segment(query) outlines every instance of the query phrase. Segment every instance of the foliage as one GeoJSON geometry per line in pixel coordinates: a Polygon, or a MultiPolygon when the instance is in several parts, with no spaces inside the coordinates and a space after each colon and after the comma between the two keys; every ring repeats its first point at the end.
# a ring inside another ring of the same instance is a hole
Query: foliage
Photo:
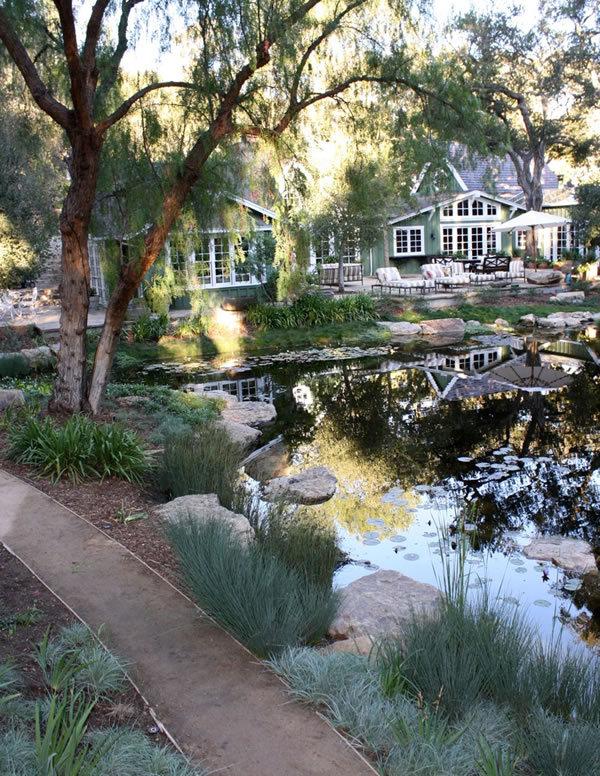
{"type": "Polygon", "coordinates": [[[338,597],[333,591],[314,584],[306,577],[287,567],[280,558],[267,551],[257,542],[243,543],[233,536],[230,528],[215,520],[202,524],[197,521],[182,518],[165,526],[166,536],[177,554],[186,579],[202,607],[257,655],[264,656],[274,654],[291,645],[317,642],[324,636],[337,608],[338,597]]]}
{"type": "Polygon", "coordinates": [[[335,323],[341,323],[351,321],[375,321],[378,317],[373,298],[365,294],[359,294],[355,296],[347,296],[340,299],[326,298],[317,293],[305,293],[290,305],[278,306],[263,304],[253,305],[248,311],[246,316],[248,323],[262,329],[293,329],[299,327],[311,327],[335,323]]]}
{"type": "Polygon", "coordinates": [[[0,353],[0,378],[15,377],[29,374],[30,368],[29,361],[20,353],[0,353]]]}
{"type": "Polygon", "coordinates": [[[144,399],[143,406],[147,414],[151,415],[155,426],[171,418],[177,418],[185,425],[191,427],[201,426],[208,421],[213,420],[218,416],[218,409],[221,405],[220,401],[206,396],[180,391],[174,391],[165,385],[150,385],[139,383],[110,383],[107,389],[107,395],[109,399],[113,399],[125,396],[137,396],[144,399]]]}
{"type": "Polygon", "coordinates": [[[170,325],[170,319],[167,312],[162,312],[157,315],[144,314],[137,319],[132,328],[132,334],[135,342],[139,342],[152,341],[157,342],[168,332],[170,325]]]}
{"type": "Polygon", "coordinates": [[[343,560],[335,532],[328,522],[322,520],[314,513],[280,504],[266,506],[255,497],[251,496],[244,488],[240,487],[234,493],[233,510],[246,516],[255,532],[256,543],[266,552],[280,559],[286,567],[295,571],[313,585],[331,589],[334,571],[343,560]]]}
{"type": "Polygon", "coordinates": [[[23,236],[21,231],[11,224],[5,214],[0,211],[0,289],[21,286],[26,282],[34,279],[39,271],[41,263],[41,256],[28,242],[23,236]]]}
{"type": "Polygon", "coordinates": [[[194,493],[216,493],[222,505],[230,509],[233,499],[240,462],[243,456],[242,450],[238,444],[232,442],[225,431],[208,422],[194,430],[171,436],[166,439],[160,475],[161,485],[173,498],[194,493]]]}
{"type": "Polygon", "coordinates": [[[75,483],[96,476],[102,480],[107,477],[117,476],[132,482],[140,482],[148,465],[146,456],[139,440],[132,432],[117,424],[98,425],[83,415],[73,415],[62,426],[48,416],[43,421],[31,414],[25,413],[8,423],[8,457],[12,460],[33,466],[43,476],[49,476],[53,483],[65,475],[75,483]]]}
{"type": "Polygon", "coordinates": [[[571,208],[571,212],[573,220],[573,228],[582,244],[589,246],[595,246],[600,244],[600,183],[590,183],[577,186],[575,194],[577,205],[571,208]]]}
{"type": "Polygon", "coordinates": [[[167,265],[153,274],[150,280],[144,287],[144,297],[151,311],[156,314],[163,315],[168,313],[169,307],[174,297],[181,294],[181,287],[175,272],[172,267],[167,265]]]}

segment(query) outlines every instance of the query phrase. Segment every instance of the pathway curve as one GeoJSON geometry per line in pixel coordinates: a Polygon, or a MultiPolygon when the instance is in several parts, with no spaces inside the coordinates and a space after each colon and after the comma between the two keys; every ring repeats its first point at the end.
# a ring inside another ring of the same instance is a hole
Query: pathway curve
{"type": "Polygon", "coordinates": [[[44,494],[6,472],[0,471],[0,540],[84,621],[95,630],[104,623],[104,641],[132,664],[129,674],[160,720],[184,751],[210,770],[222,769],[227,776],[371,776],[375,771],[318,715],[300,703],[291,702],[283,684],[222,629],[211,622],[182,594],[112,538],[44,494]]]}

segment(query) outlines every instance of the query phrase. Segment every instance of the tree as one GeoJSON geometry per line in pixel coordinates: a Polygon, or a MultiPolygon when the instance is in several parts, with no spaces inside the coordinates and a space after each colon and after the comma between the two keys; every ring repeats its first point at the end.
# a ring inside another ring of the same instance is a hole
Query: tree
{"type": "MultiPolygon", "coordinates": [[[[158,257],[188,195],[214,152],[234,136],[276,138],[287,130],[301,112],[323,99],[335,97],[360,81],[410,82],[409,69],[404,59],[384,55],[383,49],[370,34],[367,0],[352,0],[330,5],[323,0],[237,1],[226,0],[189,2],[184,10],[198,19],[192,28],[195,56],[189,82],[148,80],[125,99],[119,97],[122,58],[129,45],[129,29],[135,10],[166,18],[170,8],[149,0],[124,0],[118,10],[111,0],[96,0],[83,27],[69,0],[31,0],[28,9],[7,2],[0,10],[0,40],[17,66],[38,107],[65,131],[68,140],[70,185],[61,212],[62,263],[60,356],[51,407],[61,411],[99,410],[128,304],[141,280],[158,257]],[[138,253],[121,265],[120,276],[108,304],[105,323],[97,348],[89,391],[86,384],[85,337],[89,299],[88,235],[104,143],[111,130],[150,93],[168,88],[189,90],[188,108],[196,122],[191,138],[182,143],[182,160],[168,165],[160,202],[138,253]],[[53,33],[49,39],[61,53],[61,79],[53,89],[27,48],[27,20],[53,33]],[[351,66],[336,67],[336,49],[353,46],[354,56],[351,66]],[[108,15],[117,12],[117,33],[114,42],[107,31],[108,15]]],[[[408,14],[403,1],[396,6],[399,17],[408,14]]]]}
{"type": "MultiPolygon", "coordinates": [[[[519,8],[514,8],[509,12],[469,13],[456,20],[455,28],[466,39],[459,53],[467,83],[478,97],[485,113],[495,121],[482,124],[482,130],[489,153],[508,153],[515,168],[519,184],[523,192],[527,209],[540,210],[543,202],[542,174],[548,156],[570,155],[577,159],[590,152],[593,138],[581,135],[582,117],[591,105],[590,96],[595,91],[589,67],[594,58],[593,49],[574,43],[565,24],[548,24],[543,20],[534,28],[524,30],[516,18],[519,8]],[[589,69],[581,69],[586,61],[589,69]]],[[[559,10],[557,15],[565,21],[559,10]]]]}
{"type": "Polygon", "coordinates": [[[581,243],[587,246],[596,246],[600,245],[600,183],[589,183],[580,185],[576,189],[576,199],[578,204],[571,209],[574,228],[581,243]]]}

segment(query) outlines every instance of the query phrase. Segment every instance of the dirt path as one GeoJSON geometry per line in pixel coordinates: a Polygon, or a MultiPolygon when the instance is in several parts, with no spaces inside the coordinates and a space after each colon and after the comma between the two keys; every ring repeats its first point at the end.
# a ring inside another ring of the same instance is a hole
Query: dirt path
{"type": "Polygon", "coordinates": [[[366,776],[375,772],[326,722],[301,704],[291,703],[283,685],[227,633],[204,617],[197,607],[121,545],[44,494],[7,473],[0,471],[0,539],[94,630],[104,623],[104,638],[108,646],[132,662],[130,676],[181,748],[209,770],[222,769],[231,776],[291,776],[295,775],[366,776]]]}

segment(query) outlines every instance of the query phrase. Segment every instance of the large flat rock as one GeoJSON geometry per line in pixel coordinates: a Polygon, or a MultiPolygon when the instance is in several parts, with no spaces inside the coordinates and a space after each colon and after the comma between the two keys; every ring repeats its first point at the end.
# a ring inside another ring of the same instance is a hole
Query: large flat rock
{"type": "Polygon", "coordinates": [[[367,635],[375,637],[399,630],[410,621],[414,614],[418,615],[433,612],[440,602],[440,591],[432,585],[421,583],[394,570],[380,570],[354,581],[342,590],[342,602],[338,613],[327,634],[334,639],[351,639],[367,635]]]}
{"type": "Polygon", "coordinates": [[[246,401],[238,403],[234,406],[226,409],[222,411],[222,417],[226,420],[247,425],[254,428],[259,428],[270,423],[276,419],[277,415],[275,408],[272,404],[265,402],[246,401]]]}
{"type": "Polygon", "coordinates": [[[530,270],[526,272],[526,279],[528,283],[536,285],[553,285],[562,282],[563,276],[561,272],[556,270],[530,270]]]}
{"type": "Polygon", "coordinates": [[[464,336],[465,324],[463,320],[459,318],[444,318],[440,319],[425,320],[420,322],[421,331],[424,336],[464,336]]]}
{"type": "Polygon", "coordinates": [[[545,536],[534,539],[523,551],[526,557],[556,563],[560,568],[578,573],[597,571],[597,565],[590,545],[584,540],[569,537],[555,536],[545,536]]]}
{"type": "Polygon", "coordinates": [[[260,431],[245,424],[232,421],[221,418],[215,421],[215,426],[224,430],[232,442],[240,445],[245,450],[254,446],[261,435],[260,431]]]}
{"type": "Polygon", "coordinates": [[[23,392],[19,389],[0,389],[0,412],[4,411],[10,407],[17,407],[26,405],[23,392]]]}
{"type": "Polygon", "coordinates": [[[421,325],[414,323],[401,321],[399,322],[380,322],[379,325],[389,330],[393,337],[415,337],[421,335],[421,325]]]}
{"type": "Polygon", "coordinates": [[[202,523],[206,523],[210,520],[219,520],[231,527],[234,534],[244,541],[250,541],[254,536],[254,532],[245,516],[232,512],[221,505],[216,494],[193,494],[176,498],[169,502],[157,508],[157,512],[167,521],[172,522],[189,519],[202,523]]]}
{"type": "Polygon", "coordinates": [[[263,489],[265,499],[272,502],[283,501],[295,504],[309,505],[322,503],[332,498],[336,490],[337,484],[337,479],[325,466],[318,466],[295,475],[279,477],[268,482],[263,489]]]}

